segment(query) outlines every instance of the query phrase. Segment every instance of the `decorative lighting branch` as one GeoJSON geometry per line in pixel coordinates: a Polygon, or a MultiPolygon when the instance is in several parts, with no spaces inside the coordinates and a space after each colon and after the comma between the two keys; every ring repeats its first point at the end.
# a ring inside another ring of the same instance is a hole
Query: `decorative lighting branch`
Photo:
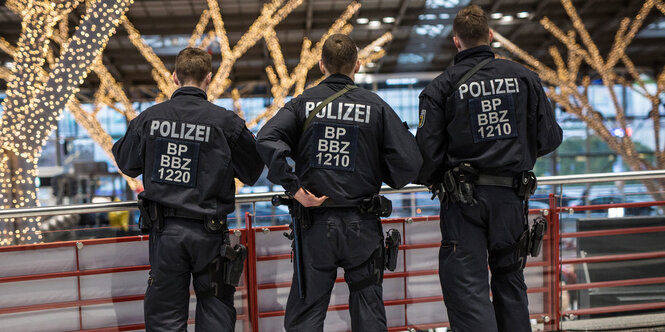
{"type": "MultiPolygon", "coordinates": [[[[14,52],[15,65],[12,78],[8,83],[7,97],[3,104],[2,130],[0,140],[2,148],[0,170],[0,190],[2,206],[18,208],[37,205],[36,185],[37,163],[43,146],[54,129],[65,105],[77,91],[91,69],[93,61],[99,56],[133,0],[98,0],[89,6],[80,24],[62,49],[48,74],[44,66],[49,56],[49,40],[53,35],[57,22],[63,20],[80,1],[11,1],[6,5],[21,12],[23,17],[22,32],[14,52]]],[[[0,222],[0,244],[32,243],[41,241],[39,218],[22,218],[17,220],[7,219],[0,222]]]]}
{"type": "MultiPolygon", "coordinates": [[[[573,25],[573,29],[565,32],[546,17],[540,21],[541,25],[567,48],[567,60],[562,56],[557,47],[551,45],[549,52],[555,63],[553,68],[548,67],[496,32],[494,36],[507,50],[536,71],[544,82],[549,86],[547,93],[549,97],[567,112],[574,115],[587,124],[611,149],[622,157],[632,170],[649,170],[665,168],[665,152],[661,143],[660,131],[661,127],[659,110],[661,97],[665,92],[665,69],[655,77],[656,83],[656,91],[649,91],[643,77],[627,55],[626,50],[643,25],[645,19],[655,7],[665,15],[665,4],[660,0],[646,0],[634,19],[626,18],[622,19],[607,57],[603,57],[585,26],[576,9],[570,0],[560,0],[573,25]],[[609,128],[618,126],[624,133],[628,132],[626,112],[613,88],[620,84],[641,94],[650,100],[652,108],[649,116],[653,123],[655,146],[655,162],[651,162],[637,152],[635,144],[627,134],[614,136],[609,128]],[[590,75],[580,75],[580,68],[583,63],[587,64],[601,80],[608,93],[616,115],[616,123],[610,122],[590,103],[588,93],[592,80],[590,75]],[[621,63],[628,73],[627,77],[621,76],[615,68],[621,63]]],[[[665,189],[665,183],[658,180],[644,182],[650,192],[658,199],[664,199],[665,195],[657,194],[665,189]]]]}

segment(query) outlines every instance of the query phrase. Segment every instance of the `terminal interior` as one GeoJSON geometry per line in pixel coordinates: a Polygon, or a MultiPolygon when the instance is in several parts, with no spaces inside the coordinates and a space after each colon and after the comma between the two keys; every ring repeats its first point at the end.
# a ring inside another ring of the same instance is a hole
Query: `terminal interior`
{"type": "MultiPolygon", "coordinates": [[[[556,151],[539,159],[534,169],[540,184],[530,201],[530,219],[545,216],[549,226],[541,256],[530,259],[525,271],[533,331],[596,330],[665,331],[665,132],[662,119],[665,110],[665,1],[645,0],[321,0],[155,0],[35,1],[7,0],[0,7],[0,267],[0,331],[143,331],[143,297],[148,270],[148,238],[139,231],[136,198],[143,185],[120,174],[110,153],[110,145],[124,135],[130,120],[147,108],[168,99],[174,88],[169,80],[178,51],[188,46],[202,47],[213,56],[212,102],[241,115],[254,135],[284,103],[321,80],[319,42],[330,33],[345,32],[358,44],[362,66],[354,82],[385,99],[415,135],[419,122],[419,94],[428,83],[453,64],[457,52],[452,39],[452,22],[458,10],[469,4],[479,5],[488,13],[495,38],[490,44],[496,56],[522,63],[541,76],[565,140],[556,151]],[[98,24],[97,32],[79,34],[84,24],[98,24]],[[17,84],[20,74],[33,79],[17,84]]],[[[233,242],[248,245],[249,255],[235,301],[238,331],[281,331],[292,272],[291,242],[282,236],[291,220],[287,208],[270,204],[271,196],[285,189],[268,182],[266,169],[255,186],[238,186],[235,212],[228,216],[233,242]]],[[[450,331],[438,278],[439,204],[423,186],[410,185],[401,190],[384,191],[393,203],[393,214],[384,220],[384,229],[399,228],[403,238],[397,270],[385,274],[384,291],[389,331],[450,331]]],[[[326,320],[326,331],[350,331],[347,285],[338,277],[326,320]]],[[[196,299],[192,292],[189,327],[193,332],[196,299]]]]}

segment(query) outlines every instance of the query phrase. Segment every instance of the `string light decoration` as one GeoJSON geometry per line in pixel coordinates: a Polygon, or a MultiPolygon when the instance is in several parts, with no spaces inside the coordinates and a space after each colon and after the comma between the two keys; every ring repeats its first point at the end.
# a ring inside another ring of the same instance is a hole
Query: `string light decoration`
{"type": "MultiPolygon", "coordinates": [[[[649,91],[642,76],[626,53],[627,48],[641,28],[647,16],[656,8],[665,16],[665,4],[659,0],[646,0],[634,19],[625,18],[621,21],[610,50],[606,58],[601,55],[599,50],[570,0],[561,0],[562,5],[573,24],[573,30],[565,32],[546,17],[540,21],[541,25],[566,47],[567,53],[566,61],[555,46],[550,47],[549,52],[553,59],[555,65],[552,69],[536,59],[495,31],[493,36],[507,50],[533,69],[549,87],[547,93],[549,97],[567,112],[574,115],[584,122],[616,153],[634,170],[665,169],[665,148],[661,144],[659,107],[661,102],[660,98],[665,92],[665,68],[655,77],[656,85],[655,91],[649,91]],[[649,116],[653,123],[655,146],[655,161],[651,162],[637,152],[635,144],[628,135],[613,136],[611,129],[617,126],[626,134],[627,130],[626,112],[613,88],[619,84],[644,96],[651,102],[652,109],[649,116]],[[583,62],[587,64],[600,78],[610,97],[616,116],[616,123],[605,120],[600,112],[590,103],[588,93],[592,78],[588,75],[580,75],[579,70],[583,62]],[[625,78],[616,67],[620,62],[627,73],[625,78]]],[[[648,180],[643,182],[657,200],[664,199],[665,182],[658,180],[648,180]]]]}
{"type": "Polygon", "coordinates": [[[209,22],[210,18],[210,13],[208,9],[205,9],[202,13],[198,23],[197,24],[194,31],[191,36],[188,42],[188,47],[194,47],[196,46],[196,42],[200,39],[204,32],[209,22]]]}
{"type": "Polygon", "coordinates": [[[231,96],[233,103],[234,111],[238,116],[244,120],[245,119],[245,115],[242,109],[241,103],[240,100],[240,93],[238,89],[234,88],[231,92],[231,96]]]}
{"type": "MultiPolygon", "coordinates": [[[[6,4],[24,16],[22,39],[14,46],[0,38],[0,49],[15,58],[15,70],[0,69],[0,79],[8,80],[8,88],[1,135],[3,152],[0,156],[0,183],[3,195],[0,199],[3,207],[23,207],[37,204],[35,187],[36,167],[41,148],[56,125],[65,104],[75,119],[107,155],[111,156],[112,138],[103,128],[96,115],[104,107],[110,107],[130,120],[138,115],[121,84],[116,81],[103,64],[101,52],[118,24],[123,24],[132,43],[153,67],[152,75],[160,91],[155,101],[160,102],[168,98],[175,89],[170,72],[152,49],[142,38],[140,33],[124,15],[132,1],[110,0],[86,1],[87,9],[81,24],[69,39],[68,14],[79,5],[79,0],[55,5],[48,1],[26,1],[11,0],[6,4]],[[84,100],[94,106],[92,112],[86,111],[75,95],[79,86],[91,70],[99,77],[100,85],[92,100],[84,100]]],[[[271,79],[274,103],[255,119],[250,121],[250,126],[273,115],[283,104],[291,89],[298,96],[304,90],[308,71],[318,62],[324,41],[330,35],[336,33],[350,34],[352,27],[348,21],[361,6],[355,2],[351,3],[315,46],[307,37],[303,40],[300,61],[291,73],[288,72],[274,27],[301,4],[302,0],[274,0],[264,5],[260,15],[231,49],[217,1],[208,0],[209,9],[204,10],[187,44],[205,48],[218,41],[223,60],[213,79],[208,92],[210,99],[217,99],[231,84],[229,77],[233,65],[246,51],[262,39],[266,39],[275,67],[266,69],[271,79]],[[211,31],[205,31],[211,20],[215,28],[211,31]],[[273,78],[269,73],[276,70],[273,78]]],[[[0,245],[40,241],[38,218],[32,218],[26,221],[5,220],[0,229],[0,245]]],[[[388,32],[360,51],[359,58],[362,64],[374,61],[386,53],[381,47],[393,37],[388,32]]],[[[230,91],[236,113],[245,118],[240,102],[241,93],[237,88],[230,91]]],[[[137,180],[126,177],[132,189],[141,185],[137,180]]]]}
{"type": "Polygon", "coordinates": [[[153,49],[143,40],[138,30],[133,26],[129,20],[125,18],[122,23],[128,34],[129,39],[133,45],[137,48],[143,57],[153,66],[152,75],[155,80],[158,84],[158,87],[163,94],[170,96],[177,89],[171,78],[171,72],[166,67],[159,57],[155,53],[153,49]]]}
{"type": "Polygon", "coordinates": [[[275,0],[264,5],[259,16],[242,36],[235,46],[231,49],[224,29],[223,22],[216,0],[208,0],[209,8],[215,31],[219,39],[222,56],[222,61],[211,82],[208,92],[209,100],[215,100],[230,86],[231,82],[228,78],[231,72],[232,67],[236,60],[240,58],[245,52],[259,41],[264,35],[265,31],[272,29],[296,8],[302,4],[303,0],[289,0],[282,6],[284,0],[275,0]]]}
{"type": "MultiPolygon", "coordinates": [[[[70,12],[79,5],[79,1],[9,1],[6,6],[22,14],[22,32],[13,52],[15,65],[7,85],[7,96],[3,102],[2,128],[0,134],[1,155],[0,176],[0,191],[3,208],[34,206],[38,204],[36,192],[37,163],[43,146],[55,127],[65,105],[77,91],[91,68],[92,63],[105,47],[110,36],[133,1],[129,0],[98,0],[88,7],[79,25],[69,40],[63,45],[60,53],[48,73],[44,66],[49,56],[49,39],[53,36],[56,24],[67,19],[70,12]]],[[[0,220],[0,245],[40,242],[39,218],[18,218],[0,220]]]]}
{"type": "MultiPolygon", "coordinates": [[[[291,89],[295,86],[293,97],[298,96],[303,92],[308,72],[318,63],[325,40],[331,35],[338,33],[349,34],[353,27],[346,22],[361,8],[359,3],[351,3],[319,41],[312,48],[312,42],[305,37],[303,41],[301,51],[300,61],[289,75],[286,67],[275,29],[267,30],[264,36],[268,50],[275,66],[266,67],[266,73],[271,85],[271,93],[273,97],[273,103],[254,119],[248,122],[248,127],[253,128],[263,121],[270,118],[282,107],[291,89]]],[[[386,33],[359,51],[359,59],[362,65],[376,60],[384,56],[386,52],[381,47],[393,38],[390,33],[386,33]]],[[[321,82],[322,78],[315,83],[321,82]]]]}

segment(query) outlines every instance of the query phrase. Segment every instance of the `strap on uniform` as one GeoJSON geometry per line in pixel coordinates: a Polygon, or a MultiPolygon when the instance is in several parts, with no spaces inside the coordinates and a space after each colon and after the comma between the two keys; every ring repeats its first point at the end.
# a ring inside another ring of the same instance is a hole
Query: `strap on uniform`
{"type": "Polygon", "coordinates": [[[491,61],[494,59],[492,58],[488,58],[484,60],[477,64],[462,77],[457,83],[454,88],[453,92],[458,90],[461,85],[463,84],[477,72],[483,67],[491,61]]]}
{"type": "Polygon", "coordinates": [[[369,258],[367,262],[345,272],[345,274],[357,269],[370,269],[370,274],[364,279],[357,281],[352,281],[346,280],[350,292],[356,292],[372,285],[381,285],[383,280],[383,271],[385,267],[384,249],[383,240],[381,242],[369,258]]]}
{"type": "Polygon", "coordinates": [[[359,87],[355,85],[347,84],[344,88],[334,94],[330,96],[314,108],[309,115],[305,122],[303,126],[302,130],[303,134],[315,116],[326,106],[333,101],[339,97],[352,90],[359,87]]]}
{"type": "Polygon", "coordinates": [[[484,174],[480,174],[475,182],[476,185],[485,186],[495,186],[502,187],[515,188],[514,177],[498,176],[484,174]]]}
{"type": "Polygon", "coordinates": [[[169,217],[184,218],[189,219],[204,220],[206,216],[202,214],[187,210],[168,207],[163,207],[163,213],[164,217],[169,217]]]}

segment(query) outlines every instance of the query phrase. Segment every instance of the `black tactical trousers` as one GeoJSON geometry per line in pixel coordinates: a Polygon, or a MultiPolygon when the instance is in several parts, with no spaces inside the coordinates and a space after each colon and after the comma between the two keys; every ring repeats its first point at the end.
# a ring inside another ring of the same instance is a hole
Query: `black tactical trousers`
{"type": "MultiPolygon", "coordinates": [[[[375,251],[382,243],[382,229],[377,216],[362,214],[355,208],[315,208],[311,214],[312,224],[311,228],[302,232],[303,265],[305,280],[305,299],[299,298],[295,275],[287,303],[284,324],[286,331],[310,332],[323,331],[323,325],[337,273],[338,266],[344,268],[346,282],[355,282],[364,280],[371,274],[369,261],[375,251]]],[[[387,331],[385,311],[382,295],[382,286],[374,283],[360,290],[350,292],[349,300],[352,332],[387,331]]]]}
{"type": "Polygon", "coordinates": [[[225,287],[224,299],[220,300],[211,293],[210,276],[207,272],[207,266],[219,253],[223,240],[221,234],[212,234],[205,232],[202,222],[189,219],[166,218],[163,232],[158,232],[153,228],[150,234],[149,251],[151,270],[144,302],[144,310],[146,331],[186,331],[189,309],[190,287],[190,276],[194,273],[193,284],[197,297],[195,324],[195,331],[234,331],[236,312],[233,306],[233,288],[229,286],[225,287]]]}
{"type": "MultiPolygon", "coordinates": [[[[491,281],[492,301],[490,301],[490,283],[488,279],[488,251],[503,248],[515,243],[525,228],[525,218],[522,202],[513,189],[500,187],[476,186],[476,198],[479,204],[472,206],[448,201],[441,204],[441,220],[442,244],[439,255],[439,275],[451,328],[455,332],[531,332],[528,309],[527,290],[522,269],[500,275],[493,275],[491,281]]],[[[499,259],[497,266],[507,266],[516,262],[512,254],[499,259]]]]}

